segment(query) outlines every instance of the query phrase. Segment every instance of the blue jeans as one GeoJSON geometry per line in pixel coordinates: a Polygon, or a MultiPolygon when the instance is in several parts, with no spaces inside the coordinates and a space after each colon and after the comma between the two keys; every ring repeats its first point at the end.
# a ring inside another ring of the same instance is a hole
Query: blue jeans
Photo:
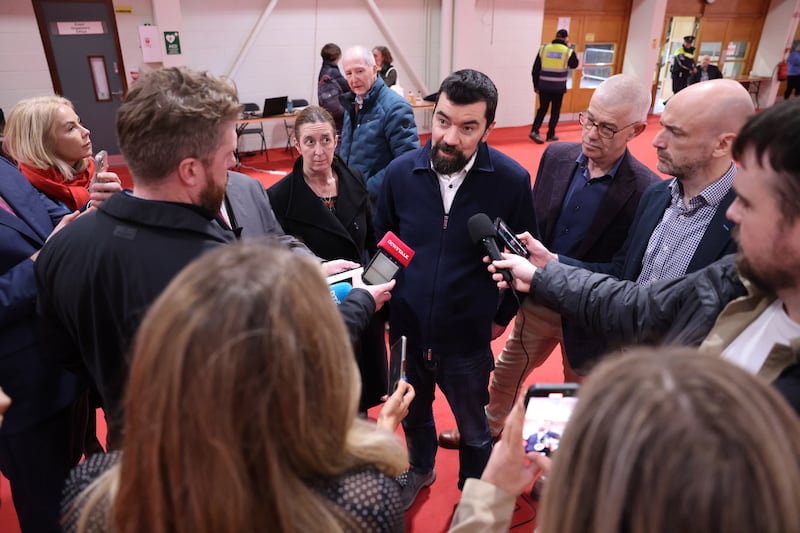
{"type": "Polygon", "coordinates": [[[472,477],[479,478],[485,467],[492,449],[492,442],[484,406],[488,403],[488,388],[489,378],[494,362],[489,345],[470,353],[433,354],[429,361],[428,354],[418,347],[412,347],[408,351],[406,372],[408,380],[415,390],[416,396],[403,423],[412,469],[421,473],[427,473],[434,468],[437,445],[437,434],[434,421],[432,405],[434,398],[435,385],[439,385],[447,400],[454,415],[461,437],[459,452],[460,465],[458,487],[462,487],[466,479],[472,477]]]}

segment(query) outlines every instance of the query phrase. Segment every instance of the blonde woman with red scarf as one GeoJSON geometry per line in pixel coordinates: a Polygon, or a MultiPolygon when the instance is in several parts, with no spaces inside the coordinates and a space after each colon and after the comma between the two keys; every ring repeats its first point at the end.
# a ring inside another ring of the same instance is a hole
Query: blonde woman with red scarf
{"type": "Polygon", "coordinates": [[[71,102],[61,96],[44,96],[21,100],[10,110],[5,129],[4,149],[16,162],[21,172],[36,189],[73,210],[83,209],[91,199],[91,206],[96,206],[113,193],[122,190],[119,177],[105,168],[95,169],[89,130],[81,124],[71,102]]]}

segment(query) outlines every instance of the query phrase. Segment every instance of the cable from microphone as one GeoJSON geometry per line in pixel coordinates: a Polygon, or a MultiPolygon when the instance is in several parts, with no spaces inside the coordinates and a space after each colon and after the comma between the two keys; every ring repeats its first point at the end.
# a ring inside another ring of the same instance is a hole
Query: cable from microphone
{"type": "MultiPolygon", "coordinates": [[[[495,226],[487,215],[483,213],[478,213],[469,218],[467,225],[471,240],[477,244],[482,244],[486,250],[488,255],[492,261],[497,261],[503,259],[500,251],[495,240],[497,233],[495,226]]],[[[512,277],[510,272],[506,269],[497,269],[497,272],[501,274],[504,280],[510,287],[512,282],[512,277]]]]}

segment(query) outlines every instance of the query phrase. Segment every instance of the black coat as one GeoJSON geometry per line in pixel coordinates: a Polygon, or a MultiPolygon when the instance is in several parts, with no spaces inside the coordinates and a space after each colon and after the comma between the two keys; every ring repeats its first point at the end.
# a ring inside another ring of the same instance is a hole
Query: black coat
{"type": "Polygon", "coordinates": [[[336,125],[337,133],[341,132],[344,116],[344,108],[339,100],[339,96],[349,92],[350,90],[348,83],[342,74],[336,63],[327,61],[322,64],[318,79],[318,99],[320,106],[326,109],[333,117],[336,125]]]}
{"type": "Polygon", "coordinates": [[[609,340],[611,345],[636,344],[658,344],[699,345],[711,329],[722,310],[731,301],[747,293],[736,271],[734,254],[728,254],[712,264],[679,278],[658,281],[647,285],[638,285],[635,281],[618,279],[611,275],[598,273],[554,261],[542,269],[537,269],[531,284],[531,293],[537,301],[560,312],[563,316],[575,321],[594,334],[598,334],[609,340]]]}
{"type": "MultiPolygon", "coordinates": [[[[640,274],[645,254],[651,235],[663,216],[671,200],[669,186],[672,180],[662,180],[648,187],[642,196],[633,222],[624,244],[614,257],[611,262],[605,263],[582,261],[562,256],[558,257],[560,262],[611,275],[624,280],[636,280],[640,274]]],[[[687,268],[687,274],[694,272],[725,256],[736,251],[736,245],[731,233],[735,225],[726,218],[726,210],[735,198],[734,190],[730,190],[720,203],[701,240],[687,268]]],[[[583,373],[588,369],[588,365],[608,348],[600,339],[583,338],[580,342],[565,343],[568,358],[573,367],[583,373]]]]}
{"type": "MultiPolygon", "coordinates": [[[[713,64],[709,64],[707,68],[709,80],[715,79],[719,79],[724,78],[719,68],[713,64]]],[[[700,82],[702,73],[702,69],[698,64],[697,71],[689,76],[688,81],[688,85],[700,82]]]]}
{"type": "Polygon", "coordinates": [[[101,396],[108,424],[108,443],[111,448],[119,446],[122,426],[123,393],[128,373],[130,343],[148,307],[181,269],[205,252],[237,238],[234,232],[222,229],[211,215],[196,207],[172,202],[144,200],[124,191],[111,196],[95,211],[84,214],[50,239],[42,249],[34,268],[38,289],[38,307],[50,351],[67,368],[88,370],[101,396]]]}
{"type": "MultiPolygon", "coordinates": [[[[330,211],[320,200],[305,182],[302,170],[303,161],[302,157],[297,160],[291,173],[268,189],[269,198],[276,216],[285,232],[298,238],[313,252],[323,260],[345,259],[366,265],[376,250],[376,241],[372,224],[372,216],[364,177],[359,171],[348,168],[338,157],[334,157],[333,168],[338,177],[338,194],[335,213],[330,211]]],[[[352,339],[362,379],[361,409],[365,409],[378,404],[387,390],[388,377],[384,319],[376,314],[359,339],[352,339]]]]}

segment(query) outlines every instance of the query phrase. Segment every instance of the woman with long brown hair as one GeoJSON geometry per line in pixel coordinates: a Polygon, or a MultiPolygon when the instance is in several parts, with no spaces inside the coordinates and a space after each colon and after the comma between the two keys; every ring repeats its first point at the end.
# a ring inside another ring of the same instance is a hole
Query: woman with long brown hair
{"type": "MultiPolygon", "coordinates": [[[[120,461],[90,487],[67,516],[69,530],[87,531],[201,533],[256,531],[402,531],[403,517],[395,476],[404,470],[408,458],[396,435],[356,416],[360,390],[358,373],[344,325],[317,264],[288,251],[253,242],[222,247],[201,257],[179,274],[151,307],[137,334],[126,393],[123,443],[120,461]]],[[[388,427],[400,421],[413,394],[404,383],[391,400],[388,427]]],[[[83,466],[66,484],[73,496],[90,473],[83,466]]]]}
{"type": "MultiPolygon", "coordinates": [[[[800,487],[800,421],[785,399],[767,382],[726,361],[684,348],[664,348],[656,350],[640,350],[602,362],[592,371],[579,393],[579,400],[565,430],[549,470],[537,521],[537,533],[780,533],[800,531],[800,507],[796,506],[800,487]]],[[[535,469],[526,460],[521,442],[522,410],[516,406],[500,444],[496,445],[481,481],[469,480],[451,532],[507,531],[517,494],[529,486],[535,469]]],[[[547,463],[539,457],[532,457],[538,464],[547,463]]]]}

